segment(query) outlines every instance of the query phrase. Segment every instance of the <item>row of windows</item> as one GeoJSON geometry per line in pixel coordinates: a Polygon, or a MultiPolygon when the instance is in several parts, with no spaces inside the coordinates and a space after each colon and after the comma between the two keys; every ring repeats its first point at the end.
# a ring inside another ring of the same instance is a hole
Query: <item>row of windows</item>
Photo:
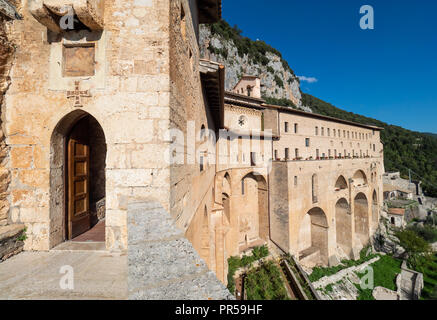
{"type": "MultiPolygon", "coordinates": [[[[352,134],[352,139],[363,140],[367,140],[371,138],[371,134],[369,133],[365,133],[353,131],[349,131],[337,129],[334,129],[326,128],[326,134],[329,138],[330,137],[332,131],[333,137],[337,137],[341,138],[341,137],[350,139],[350,138],[352,134]]],[[[289,134],[290,130],[289,122],[285,122],[284,125],[284,131],[289,134]]],[[[298,124],[294,122],[294,133],[297,134],[298,132],[298,124]]],[[[325,128],[321,126],[320,130],[321,136],[325,136],[325,128]]],[[[317,125],[315,128],[315,135],[318,136],[319,134],[319,128],[317,125]]],[[[375,132],[373,129],[373,134],[374,136],[375,132]]]]}
{"type": "MultiPolygon", "coordinates": [[[[306,147],[310,147],[310,138],[305,138],[305,145],[306,147]]],[[[370,142],[370,150],[374,149],[372,150],[375,152],[376,150],[376,146],[374,143],[373,146],[370,142]]],[[[335,141],[331,141],[331,145],[333,146],[334,142],[335,141]]],[[[341,146],[343,147],[344,142],[341,142],[341,146]]],[[[350,147],[353,147],[353,145],[354,144],[350,143],[350,147]]],[[[358,148],[360,148],[360,143],[358,143],[358,148]]],[[[298,150],[297,148],[296,150],[298,150]]]]}
{"type": "MultiPolygon", "coordinates": [[[[289,123],[287,122],[285,122],[284,129],[284,130],[287,134],[289,131],[289,123]]],[[[298,125],[296,122],[294,125],[294,133],[297,134],[298,132],[298,125]]]]}

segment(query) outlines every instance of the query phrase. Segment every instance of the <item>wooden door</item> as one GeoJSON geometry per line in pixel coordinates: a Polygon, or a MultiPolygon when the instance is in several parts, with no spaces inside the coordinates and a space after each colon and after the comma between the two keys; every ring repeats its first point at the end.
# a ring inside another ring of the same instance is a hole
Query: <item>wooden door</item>
{"type": "Polygon", "coordinates": [[[67,219],[68,227],[67,239],[72,239],[89,230],[90,228],[89,191],[89,179],[90,149],[89,145],[74,139],[70,138],[68,142],[68,203],[67,201],[68,209],[67,219]]]}

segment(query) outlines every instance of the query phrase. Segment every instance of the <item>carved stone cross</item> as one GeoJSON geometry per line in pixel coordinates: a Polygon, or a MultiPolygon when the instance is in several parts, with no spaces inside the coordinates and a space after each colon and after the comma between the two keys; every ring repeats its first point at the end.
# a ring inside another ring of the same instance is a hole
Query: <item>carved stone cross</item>
{"type": "Polygon", "coordinates": [[[80,81],[75,81],[75,90],[73,91],[67,91],[67,98],[74,98],[75,100],[74,107],[83,107],[82,103],[81,102],[81,97],[91,97],[90,90],[86,90],[82,91],[78,88],[80,88],[80,81]]]}

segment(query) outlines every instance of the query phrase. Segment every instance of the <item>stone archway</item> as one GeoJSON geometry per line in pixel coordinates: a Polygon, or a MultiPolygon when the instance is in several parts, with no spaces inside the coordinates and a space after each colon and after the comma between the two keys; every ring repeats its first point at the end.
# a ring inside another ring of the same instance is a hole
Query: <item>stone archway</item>
{"type": "Polygon", "coordinates": [[[357,170],[359,171],[356,171],[353,177],[354,186],[364,186],[368,184],[367,176],[366,175],[362,170],[357,170]]]}
{"type": "Polygon", "coordinates": [[[336,235],[337,247],[345,254],[340,254],[340,256],[346,256],[351,257],[352,253],[352,218],[349,204],[345,198],[343,198],[337,201],[335,208],[336,226],[336,235]]]}
{"type": "Polygon", "coordinates": [[[354,215],[355,237],[357,241],[357,244],[363,247],[367,245],[369,241],[369,207],[367,198],[364,193],[358,193],[354,200],[354,215]]]}
{"type": "MultiPolygon", "coordinates": [[[[50,222],[51,226],[50,243],[51,248],[64,241],[89,230],[105,217],[104,201],[106,194],[106,170],[105,166],[107,149],[104,131],[96,119],[89,114],[81,110],[75,110],[60,120],[52,134],[50,152],[50,222]],[[80,229],[72,234],[69,224],[68,212],[71,212],[71,202],[75,206],[84,206],[82,212],[88,212],[89,219],[82,220],[80,229]],[[68,143],[73,140],[80,140],[87,145],[87,152],[88,158],[87,162],[78,161],[72,162],[72,157],[68,155],[69,151],[78,147],[68,143]],[[85,162],[88,179],[79,181],[68,179],[78,168],[83,167],[85,162]],[[84,198],[80,197],[81,192],[88,195],[84,198]],[[72,198],[72,192],[80,198],[72,198]]],[[[97,241],[104,240],[104,225],[100,225],[103,239],[97,241]]]]}
{"type": "Polygon", "coordinates": [[[335,184],[335,190],[338,191],[343,190],[348,188],[348,185],[346,180],[343,175],[339,176],[335,184]]]}
{"type": "Polygon", "coordinates": [[[239,222],[238,228],[239,232],[238,241],[240,249],[240,252],[252,247],[259,245],[267,241],[269,237],[268,199],[267,188],[267,184],[265,179],[262,175],[250,173],[241,178],[241,206],[239,206],[238,218],[239,222]]]}
{"type": "Polygon", "coordinates": [[[313,267],[317,265],[328,265],[329,261],[328,256],[328,222],[325,213],[321,208],[315,207],[307,212],[307,214],[302,219],[299,231],[298,249],[299,253],[299,261],[306,266],[313,267]]]}

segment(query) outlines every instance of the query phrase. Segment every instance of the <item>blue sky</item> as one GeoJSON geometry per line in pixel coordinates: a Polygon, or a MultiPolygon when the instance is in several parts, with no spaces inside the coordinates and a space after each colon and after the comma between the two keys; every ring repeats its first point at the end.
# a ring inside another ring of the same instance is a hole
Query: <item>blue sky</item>
{"type": "Polygon", "coordinates": [[[315,77],[317,82],[301,82],[302,90],[326,101],[340,108],[417,131],[437,133],[437,0],[364,0],[360,1],[354,0],[223,0],[223,18],[232,26],[236,24],[243,31],[243,35],[251,38],[263,40],[280,51],[298,76],[315,77]],[[360,15],[359,10],[362,5],[370,5],[374,7],[375,19],[375,30],[363,30],[359,27],[360,15]]]}

